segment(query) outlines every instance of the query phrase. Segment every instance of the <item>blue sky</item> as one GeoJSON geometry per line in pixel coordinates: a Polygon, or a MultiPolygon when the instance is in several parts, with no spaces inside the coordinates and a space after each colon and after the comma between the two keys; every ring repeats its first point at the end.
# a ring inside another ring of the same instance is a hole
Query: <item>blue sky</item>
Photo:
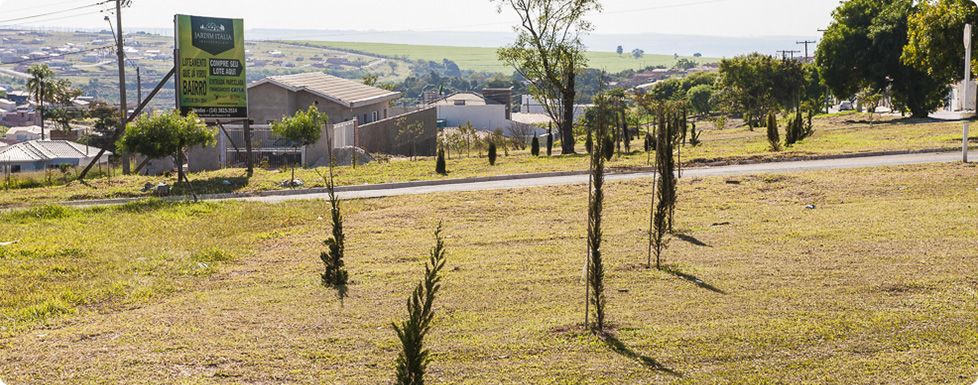
{"type": "MultiPolygon", "coordinates": [[[[245,19],[246,29],[258,28],[381,31],[509,31],[517,19],[510,9],[496,13],[496,4],[486,0],[431,1],[425,0],[289,1],[221,0],[132,0],[132,7],[123,11],[125,27],[172,28],[172,15],[176,13],[245,19]]],[[[604,12],[588,16],[595,25],[595,34],[664,33],[738,37],[753,36],[818,36],[817,29],[826,27],[831,19],[831,13],[840,0],[604,0],[604,12]]],[[[32,27],[87,28],[104,28],[108,26],[100,10],[109,6],[94,6],[64,13],[54,12],[95,4],[100,0],[0,0],[0,21],[52,13],[48,16],[4,23],[0,25],[18,24],[32,27]]]]}

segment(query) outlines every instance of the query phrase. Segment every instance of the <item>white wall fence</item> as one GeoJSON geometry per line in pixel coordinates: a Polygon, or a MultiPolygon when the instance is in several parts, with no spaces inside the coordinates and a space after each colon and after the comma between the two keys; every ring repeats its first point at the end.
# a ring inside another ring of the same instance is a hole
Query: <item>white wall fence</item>
{"type": "MultiPolygon", "coordinates": [[[[317,149],[325,149],[327,139],[335,139],[332,144],[332,148],[356,145],[356,134],[357,120],[352,120],[327,126],[317,143],[310,146],[302,146],[296,147],[293,142],[275,135],[271,130],[269,125],[251,125],[251,134],[252,156],[255,166],[266,162],[270,166],[278,166],[293,163],[304,164],[317,161],[319,156],[317,149]]],[[[224,125],[224,130],[217,134],[217,145],[221,158],[221,162],[224,167],[231,167],[244,165],[247,161],[247,151],[243,125],[224,125]]]]}

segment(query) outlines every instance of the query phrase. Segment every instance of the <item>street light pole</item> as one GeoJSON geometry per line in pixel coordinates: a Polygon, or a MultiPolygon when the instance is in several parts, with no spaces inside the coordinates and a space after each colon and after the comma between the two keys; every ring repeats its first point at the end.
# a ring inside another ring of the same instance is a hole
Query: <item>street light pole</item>
{"type": "MultiPolygon", "coordinates": [[[[122,0],[116,0],[116,17],[117,21],[116,25],[118,32],[116,40],[117,46],[117,55],[119,71],[120,91],[120,123],[118,129],[120,132],[125,130],[127,118],[126,85],[124,59],[123,36],[121,11],[122,5],[122,0]]],[[[130,173],[129,154],[123,154],[123,172],[128,175],[130,173]]]]}
{"type": "MultiPolygon", "coordinates": [[[[968,90],[970,85],[971,65],[971,24],[965,24],[964,30],[965,62],[962,108],[963,112],[967,110],[967,104],[969,100],[968,95],[968,90]]],[[[966,118],[963,122],[962,151],[963,163],[968,163],[968,150],[969,122],[966,118]]]]}

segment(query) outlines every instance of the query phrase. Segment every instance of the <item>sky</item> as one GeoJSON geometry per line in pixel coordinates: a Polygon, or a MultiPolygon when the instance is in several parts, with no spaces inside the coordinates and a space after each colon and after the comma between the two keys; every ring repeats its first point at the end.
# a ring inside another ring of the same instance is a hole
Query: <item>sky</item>
{"type": "MultiPolygon", "coordinates": [[[[172,14],[183,14],[244,19],[245,29],[290,29],[368,31],[481,31],[508,32],[518,20],[511,9],[496,10],[499,3],[488,0],[464,0],[442,1],[420,0],[325,0],[309,1],[205,0],[132,0],[130,8],[122,10],[124,28],[172,28],[172,14]]],[[[737,37],[786,36],[815,36],[831,22],[831,11],[839,5],[839,0],[602,0],[603,12],[587,15],[595,27],[593,34],[632,34],[651,33],[737,37]]],[[[103,0],[0,0],[0,25],[19,25],[29,27],[42,27],[98,29],[109,27],[103,19],[109,9],[114,10],[114,0],[98,6],[103,0]]],[[[329,36],[321,36],[321,40],[329,40],[329,36]]]]}

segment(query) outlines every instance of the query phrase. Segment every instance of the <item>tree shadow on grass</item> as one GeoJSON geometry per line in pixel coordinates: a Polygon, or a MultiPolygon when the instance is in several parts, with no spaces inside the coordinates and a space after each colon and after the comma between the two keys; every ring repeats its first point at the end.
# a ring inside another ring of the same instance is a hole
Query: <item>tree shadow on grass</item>
{"type": "Polygon", "coordinates": [[[726,292],[707,283],[698,278],[693,275],[683,272],[678,266],[672,265],[666,265],[662,270],[662,271],[675,276],[691,282],[700,287],[717,293],[726,295],[726,292]]]}
{"type": "Polygon", "coordinates": [[[683,234],[678,232],[673,234],[673,236],[679,239],[694,245],[698,246],[709,247],[713,247],[705,243],[690,235],[683,234]]]}
{"type": "Polygon", "coordinates": [[[637,361],[646,368],[653,371],[661,372],[678,377],[683,377],[682,374],[666,367],[652,358],[635,352],[619,340],[613,335],[609,333],[604,333],[603,338],[604,343],[614,352],[627,358],[633,359],[637,361]]]}
{"type": "Polygon", "coordinates": [[[348,294],[348,287],[347,283],[342,285],[335,285],[331,286],[336,293],[337,297],[340,301],[341,307],[344,305],[344,301],[348,294]]]}

